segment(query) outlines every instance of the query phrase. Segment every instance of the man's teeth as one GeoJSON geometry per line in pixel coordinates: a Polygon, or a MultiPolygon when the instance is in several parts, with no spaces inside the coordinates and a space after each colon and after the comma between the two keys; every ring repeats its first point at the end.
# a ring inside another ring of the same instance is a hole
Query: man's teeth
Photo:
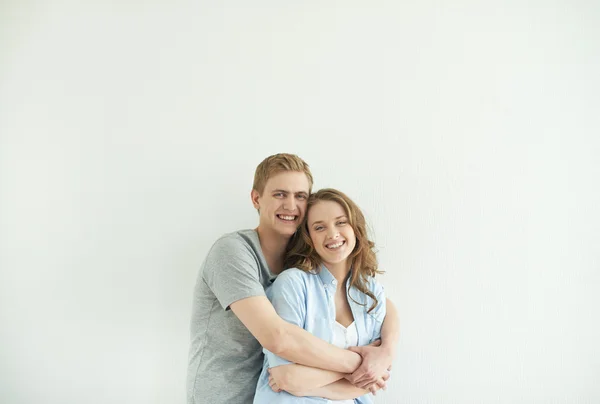
{"type": "Polygon", "coordinates": [[[334,244],[330,244],[326,246],[327,248],[331,249],[335,249],[340,247],[345,243],[342,241],[339,242],[334,244]]]}
{"type": "Polygon", "coordinates": [[[280,218],[284,220],[292,221],[295,220],[296,216],[279,215],[279,219],[280,218]]]}

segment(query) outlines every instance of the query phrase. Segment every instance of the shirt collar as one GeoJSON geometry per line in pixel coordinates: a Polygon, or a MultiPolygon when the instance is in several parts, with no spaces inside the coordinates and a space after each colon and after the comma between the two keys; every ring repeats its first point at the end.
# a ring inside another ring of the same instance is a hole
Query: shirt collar
{"type": "Polygon", "coordinates": [[[318,274],[323,283],[323,284],[328,285],[328,284],[335,285],[337,284],[337,280],[335,278],[323,263],[320,267],[318,273],[318,274]]]}
{"type": "MultiPolygon", "coordinates": [[[[324,285],[337,285],[337,281],[335,278],[323,263],[321,266],[319,267],[318,274],[324,285]]],[[[352,269],[350,269],[350,274],[348,277],[346,284],[346,288],[348,289],[349,287],[352,271],[352,269]]]]}

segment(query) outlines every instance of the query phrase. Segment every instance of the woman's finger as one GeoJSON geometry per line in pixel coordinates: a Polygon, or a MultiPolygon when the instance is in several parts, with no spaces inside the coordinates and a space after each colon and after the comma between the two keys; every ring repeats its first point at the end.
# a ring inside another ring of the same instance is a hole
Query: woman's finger
{"type": "Polygon", "coordinates": [[[271,389],[275,392],[280,392],[281,390],[278,386],[274,379],[271,377],[269,377],[269,385],[271,389]]]}

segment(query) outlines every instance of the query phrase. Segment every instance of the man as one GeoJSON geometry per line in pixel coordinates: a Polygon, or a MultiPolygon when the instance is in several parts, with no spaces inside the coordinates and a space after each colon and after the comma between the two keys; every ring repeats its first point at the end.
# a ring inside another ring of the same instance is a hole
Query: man
{"type": "Polygon", "coordinates": [[[313,179],[308,165],[299,157],[289,154],[277,154],[267,158],[257,167],[251,196],[252,202],[259,214],[259,226],[254,230],[244,230],[226,235],[217,240],[207,255],[198,278],[194,293],[187,385],[188,393],[188,404],[252,404],[257,381],[262,367],[263,357],[261,345],[277,355],[295,363],[351,374],[348,379],[358,387],[364,388],[382,386],[394,356],[399,333],[398,321],[395,307],[387,300],[387,314],[382,331],[381,347],[359,347],[348,350],[340,349],[281,319],[267,298],[264,290],[275,276],[283,270],[286,245],[300,224],[306,212],[307,200],[312,188],[313,179]]]}

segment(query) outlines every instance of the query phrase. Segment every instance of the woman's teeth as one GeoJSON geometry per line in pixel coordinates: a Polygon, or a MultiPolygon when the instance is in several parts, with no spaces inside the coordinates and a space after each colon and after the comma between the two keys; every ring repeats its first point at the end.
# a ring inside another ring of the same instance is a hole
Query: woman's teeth
{"type": "Polygon", "coordinates": [[[344,241],[340,241],[340,242],[333,244],[326,245],[327,248],[330,249],[336,249],[340,247],[344,244],[344,241]]]}

